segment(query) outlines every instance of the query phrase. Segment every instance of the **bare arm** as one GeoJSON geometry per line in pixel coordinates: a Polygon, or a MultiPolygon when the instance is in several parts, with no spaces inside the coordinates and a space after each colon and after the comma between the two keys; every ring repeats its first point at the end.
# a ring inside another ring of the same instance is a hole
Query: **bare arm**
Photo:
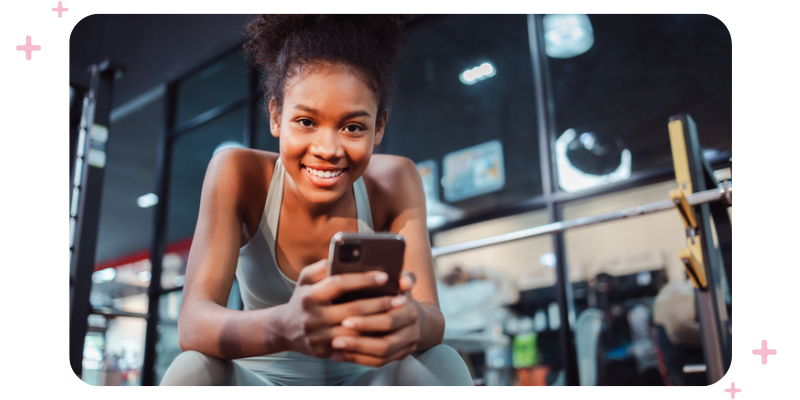
{"type": "Polygon", "coordinates": [[[398,182],[395,208],[399,211],[388,227],[390,231],[400,233],[406,237],[406,247],[403,270],[413,273],[415,280],[411,293],[413,299],[412,303],[417,309],[417,314],[420,336],[417,346],[418,351],[426,350],[442,342],[445,327],[443,315],[440,310],[433,267],[433,263],[427,223],[425,196],[419,172],[411,160],[403,158],[395,178],[398,182]]]}
{"type": "Polygon", "coordinates": [[[241,170],[247,154],[234,150],[227,150],[219,153],[213,157],[206,172],[201,198],[199,216],[188,260],[186,278],[178,324],[179,344],[183,350],[195,350],[208,355],[221,358],[235,358],[267,354],[284,350],[279,329],[277,308],[252,311],[235,311],[225,307],[233,283],[241,238],[242,216],[243,175],[241,170]]]}

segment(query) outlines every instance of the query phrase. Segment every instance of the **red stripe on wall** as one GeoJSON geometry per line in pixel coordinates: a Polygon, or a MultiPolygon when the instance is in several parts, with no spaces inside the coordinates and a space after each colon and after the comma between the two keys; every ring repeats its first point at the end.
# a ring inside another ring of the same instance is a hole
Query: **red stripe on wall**
{"type": "MultiPolygon", "coordinates": [[[[149,249],[145,249],[114,258],[105,260],[95,264],[94,270],[96,271],[109,268],[117,268],[121,266],[140,261],[145,260],[150,258],[150,253],[149,249]]],[[[192,237],[183,239],[166,244],[165,253],[187,253],[191,247],[192,237]]]]}

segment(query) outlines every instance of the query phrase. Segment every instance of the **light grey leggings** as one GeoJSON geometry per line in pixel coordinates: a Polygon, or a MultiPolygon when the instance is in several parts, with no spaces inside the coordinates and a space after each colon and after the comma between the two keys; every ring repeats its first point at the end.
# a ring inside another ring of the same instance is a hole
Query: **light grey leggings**
{"type": "MultiPolygon", "coordinates": [[[[408,356],[403,359],[349,378],[341,384],[350,385],[440,386],[473,385],[470,374],[463,360],[455,350],[445,345],[438,345],[420,354],[408,356]]],[[[179,355],[169,367],[160,384],[164,386],[190,386],[225,385],[260,386],[275,384],[251,371],[234,361],[210,357],[195,351],[188,351],[179,355]]]]}

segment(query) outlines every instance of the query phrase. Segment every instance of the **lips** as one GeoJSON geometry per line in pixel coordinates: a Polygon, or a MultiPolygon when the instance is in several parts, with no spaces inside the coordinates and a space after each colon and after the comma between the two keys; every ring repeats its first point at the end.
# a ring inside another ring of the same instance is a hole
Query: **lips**
{"type": "Polygon", "coordinates": [[[348,168],[340,169],[336,169],[328,167],[319,167],[315,168],[304,166],[303,167],[304,174],[308,177],[309,181],[316,186],[326,188],[334,185],[344,178],[344,173],[348,168]]]}

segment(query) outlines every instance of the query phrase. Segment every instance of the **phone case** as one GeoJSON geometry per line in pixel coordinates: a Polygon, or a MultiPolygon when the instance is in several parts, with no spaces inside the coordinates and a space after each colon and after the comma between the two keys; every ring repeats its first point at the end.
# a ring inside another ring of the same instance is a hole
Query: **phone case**
{"type": "Polygon", "coordinates": [[[329,254],[329,275],[377,270],[386,272],[390,277],[385,284],[378,288],[347,293],[339,297],[334,303],[342,303],[358,299],[390,295],[397,295],[399,291],[399,281],[402,269],[405,246],[405,240],[402,235],[391,233],[383,233],[367,234],[351,232],[339,232],[332,237],[329,254]],[[359,248],[358,260],[347,259],[353,254],[343,254],[343,251],[353,250],[359,248]]]}

